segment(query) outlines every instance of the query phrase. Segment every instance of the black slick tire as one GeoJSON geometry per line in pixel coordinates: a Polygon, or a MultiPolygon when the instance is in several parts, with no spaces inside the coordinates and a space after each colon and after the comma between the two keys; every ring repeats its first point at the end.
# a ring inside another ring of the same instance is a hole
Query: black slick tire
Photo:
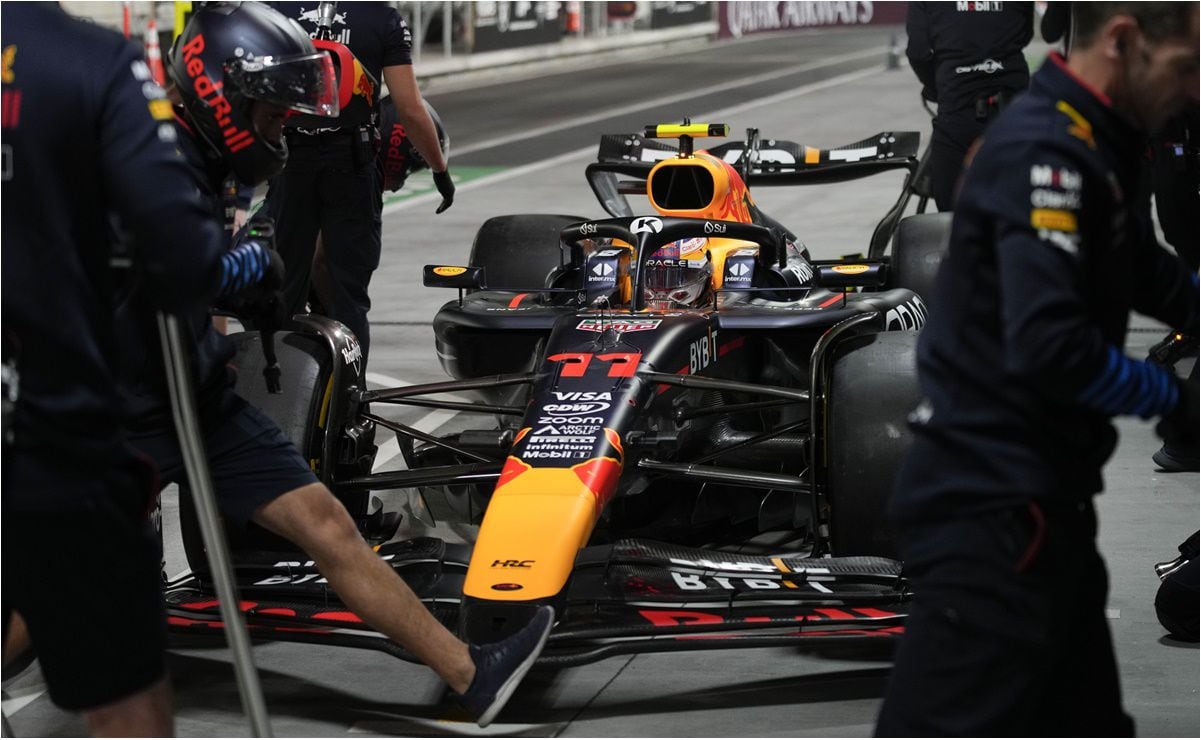
{"type": "Polygon", "coordinates": [[[852,337],[834,347],[826,413],[826,452],[828,463],[827,488],[830,507],[831,548],[835,556],[867,556],[898,557],[895,538],[887,519],[887,506],[897,473],[912,438],[906,419],[920,399],[915,358],[917,331],[895,331],[852,337]]]}

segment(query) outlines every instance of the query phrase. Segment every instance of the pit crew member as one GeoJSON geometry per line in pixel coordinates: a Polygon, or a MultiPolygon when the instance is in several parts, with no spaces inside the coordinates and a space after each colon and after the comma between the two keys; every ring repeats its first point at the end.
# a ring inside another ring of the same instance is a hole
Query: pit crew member
{"type": "Polygon", "coordinates": [[[114,374],[114,289],[110,264],[117,242],[108,215],[114,212],[134,243],[133,263],[144,276],[147,319],[153,309],[184,311],[263,277],[271,255],[256,243],[225,254],[219,229],[196,197],[190,168],[176,149],[171,107],[136,49],[117,34],[69,17],[56,3],[6,3],[2,6],[3,84],[3,283],[4,409],[3,496],[4,619],[6,638],[13,609],[23,617],[52,700],[62,708],[83,712],[89,732],[97,736],[166,736],[174,733],[169,684],[165,668],[165,621],[159,572],[159,543],[146,514],[154,495],[152,468],[127,444],[114,374]],[[117,579],[80,573],[83,562],[99,573],[120,573],[117,579]]]}
{"type": "Polygon", "coordinates": [[[958,181],[969,149],[1006,102],[1029,84],[1029,72],[1023,51],[1033,36],[1033,2],[956,3],[946,2],[912,2],[908,7],[906,25],[908,37],[907,54],[911,67],[923,85],[922,97],[938,104],[928,156],[933,196],[940,212],[951,210],[958,181]]]}
{"type": "Polygon", "coordinates": [[[890,510],[900,530],[900,550],[916,595],[876,730],[879,735],[1121,736],[1133,734],[1133,721],[1122,709],[1118,673],[1106,617],[1107,573],[1097,549],[1093,495],[1102,489],[1101,469],[1117,443],[1112,416],[1158,417],[1166,439],[1197,430],[1197,391],[1157,365],[1127,357],[1122,350],[1131,309],[1179,328],[1196,328],[1199,297],[1196,280],[1152,236],[1141,175],[1146,139],[1198,91],[1198,17],[1195,3],[1078,3],[1072,52],[1067,60],[1053,54],[1033,78],[1030,91],[1007,108],[989,130],[968,171],[956,206],[950,248],[938,280],[938,305],[918,344],[919,377],[925,398],[911,418],[915,439],[897,482],[890,510]]]}
{"type": "MultiPolygon", "coordinates": [[[[273,179],[267,196],[266,211],[275,219],[278,245],[289,269],[284,294],[289,314],[302,313],[309,296],[312,265],[318,234],[322,237],[326,276],[322,298],[328,316],[346,325],[355,335],[368,362],[370,342],[368,286],[380,259],[382,198],[375,157],[381,141],[378,126],[381,91],[369,81],[357,82],[351,102],[335,121],[299,116],[288,119],[286,133],[290,156],[283,174],[273,179]]],[[[381,2],[338,3],[331,22],[332,40],[346,45],[374,81],[385,80],[397,115],[414,146],[432,169],[435,184],[443,197],[437,214],[451,206],[455,190],[434,124],[418,90],[412,66],[410,31],[394,6],[381,2]]],[[[270,4],[316,37],[320,3],[307,2],[275,2],[270,4]]]]}
{"type": "MultiPolygon", "coordinates": [[[[541,650],[553,620],[553,609],[544,608],[525,629],[502,642],[480,647],[459,641],[437,621],[389,566],[376,556],[359,534],[348,512],[316,477],[275,424],[231,390],[225,364],[232,355],[230,343],[213,329],[206,312],[196,312],[189,323],[196,336],[198,403],[217,500],[230,527],[245,527],[250,520],[295,543],[307,552],[345,604],[368,623],[410,651],[443,678],[482,725],[490,722],[541,650]]],[[[283,119],[290,109],[320,115],[334,110],[332,65],[295,23],[261,3],[208,3],[194,13],[170,54],[168,72],[181,106],[177,109],[180,148],[194,169],[195,187],[210,201],[213,224],[222,224],[221,184],[231,171],[245,184],[259,184],[281,169],[288,153],[282,141],[283,119]]],[[[159,379],[157,335],[147,326],[135,326],[130,319],[123,334],[126,363],[121,381],[134,417],[132,443],[158,465],[164,482],[180,480],[184,474],[179,447],[166,414],[168,396],[159,379]]],[[[136,306],[143,294],[139,289],[123,307],[136,306]]]]}

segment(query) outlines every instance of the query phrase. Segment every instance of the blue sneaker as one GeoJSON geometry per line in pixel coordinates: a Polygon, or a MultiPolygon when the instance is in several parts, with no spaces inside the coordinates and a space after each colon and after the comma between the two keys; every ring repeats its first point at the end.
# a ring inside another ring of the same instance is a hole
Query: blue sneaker
{"type": "Polygon", "coordinates": [[[483,645],[468,644],[469,653],[476,667],[474,679],[466,692],[459,697],[460,702],[475,716],[480,727],[486,727],[503,708],[518,685],[532,666],[543,649],[554,622],[554,609],[549,606],[542,606],[536,610],[530,622],[518,632],[499,642],[483,645]]]}

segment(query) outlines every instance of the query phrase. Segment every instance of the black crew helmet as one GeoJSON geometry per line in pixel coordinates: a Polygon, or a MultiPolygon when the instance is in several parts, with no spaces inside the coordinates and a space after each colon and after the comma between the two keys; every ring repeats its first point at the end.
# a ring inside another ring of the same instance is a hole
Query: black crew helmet
{"type": "Polygon", "coordinates": [[[255,129],[249,112],[255,99],[298,112],[336,118],[339,113],[333,64],[327,53],[318,51],[298,24],[266,5],[255,2],[210,2],[197,9],[172,47],[167,71],[182,99],[187,121],[244,184],[258,185],[282,170],[288,154],[284,142],[270,142],[255,129]]]}
{"type": "MultiPolygon", "coordinates": [[[[380,128],[382,140],[377,162],[383,189],[389,191],[399,190],[404,184],[408,176],[414,172],[428,168],[429,165],[413,144],[404,127],[400,122],[389,95],[380,101],[380,128]]],[[[442,154],[445,158],[448,154],[449,140],[438,113],[428,101],[422,100],[433,122],[442,154]]]]}

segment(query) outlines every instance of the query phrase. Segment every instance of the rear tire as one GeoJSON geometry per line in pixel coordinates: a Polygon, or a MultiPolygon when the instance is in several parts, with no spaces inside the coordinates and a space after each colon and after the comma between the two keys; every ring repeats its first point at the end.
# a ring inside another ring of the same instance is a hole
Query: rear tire
{"type": "Polygon", "coordinates": [[[853,337],[838,344],[833,351],[826,420],[826,442],[829,465],[827,478],[832,551],[837,556],[878,556],[898,558],[897,545],[886,514],[895,478],[912,438],[906,419],[920,400],[916,369],[916,331],[896,331],[853,337]]]}
{"type": "Polygon", "coordinates": [[[928,308],[932,307],[935,295],[936,280],[940,264],[948,249],[952,217],[952,213],[933,213],[910,216],[900,222],[893,242],[891,264],[894,276],[890,287],[905,288],[917,293],[928,308]]]}
{"type": "Polygon", "coordinates": [[[567,226],[587,219],[568,215],[522,214],[495,217],[488,220],[480,227],[471,250],[469,266],[484,268],[484,283],[488,290],[510,290],[543,287],[549,274],[561,265],[559,233],[567,226]]]}

